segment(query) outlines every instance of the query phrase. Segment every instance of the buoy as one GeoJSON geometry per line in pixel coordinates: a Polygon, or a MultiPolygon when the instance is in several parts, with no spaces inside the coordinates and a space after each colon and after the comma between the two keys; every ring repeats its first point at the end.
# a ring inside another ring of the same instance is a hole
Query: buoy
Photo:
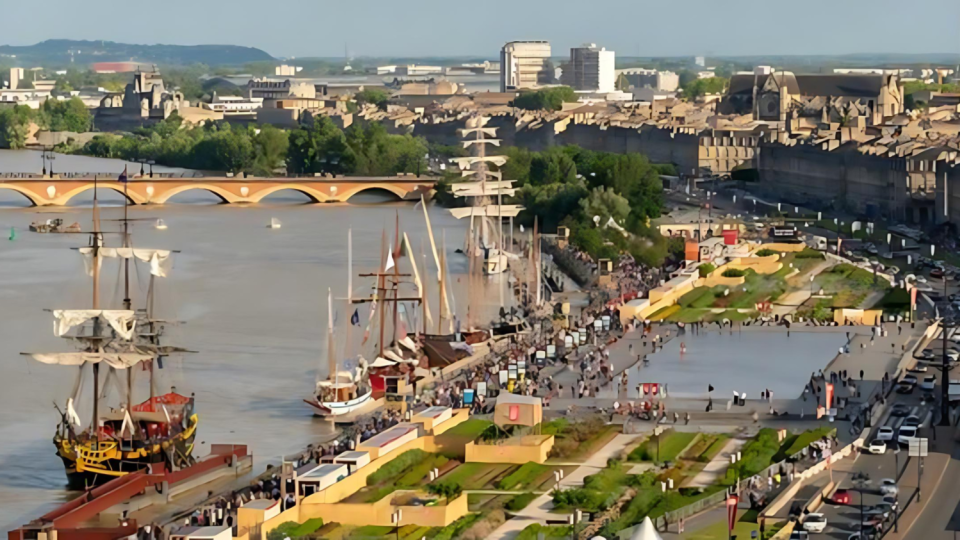
{"type": "Polygon", "coordinates": [[[13,241],[16,239],[16,235],[15,228],[13,227],[11,227],[10,232],[9,241],[13,241]]]}
{"type": "Polygon", "coordinates": [[[680,350],[681,354],[685,354],[686,350],[685,344],[686,343],[682,342],[680,348],[680,350]]]}

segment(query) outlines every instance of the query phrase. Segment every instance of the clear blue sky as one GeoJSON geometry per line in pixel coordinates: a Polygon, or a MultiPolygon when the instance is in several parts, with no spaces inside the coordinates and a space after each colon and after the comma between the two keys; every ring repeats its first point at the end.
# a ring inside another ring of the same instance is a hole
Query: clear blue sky
{"type": "Polygon", "coordinates": [[[592,2],[581,0],[405,0],[281,0],[273,3],[260,0],[42,0],[30,1],[0,0],[4,22],[0,44],[25,45],[53,38],[107,40],[134,43],[206,44],[217,43],[256,46],[275,56],[342,56],[346,44],[353,56],[481,56],[495,58],[503,41],[541,38],[552,42],[555,56],[563,55],[568,47],[591,41],[627,56],[833,54],[868,52],[960,53],[960,0],[609,0],[592,2]]]}

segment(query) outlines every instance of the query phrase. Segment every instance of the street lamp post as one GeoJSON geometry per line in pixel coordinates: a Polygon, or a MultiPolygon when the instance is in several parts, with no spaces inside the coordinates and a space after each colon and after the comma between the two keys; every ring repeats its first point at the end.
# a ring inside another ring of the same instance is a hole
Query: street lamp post
{"type": "Polygon", "coordinates": [[[398,508],[391,516],[392,520],[396,527],[396,532],[397,540],[399,540],[400,536],[400,531],[402,515],[402,509],[398,508]]]}
{"type": "MultiPolygon", "coordinates": [[[[940,411],[941,417],[939,426],[950,426],[949,403],[948,393],[950,384],[949,377],[949,364],[947,344],[948,335],[952,329],[956,327],[956,321],[945,318],[942,323],[942,346],[941,387],[941,404],[940,411]]],[[[944,293],[946,296],[946,277],[944,277],[944,293]]]]}
{"type": "Polygon", "coordinates": [[[153,178],[153,166],[155,163],[155,161],[153,160],[148,160],[147,162],[150,167],[149,172],[149,177],[152,178],[153,178]]]}
{"type": "Polygon", "coordinates": [[[864,516],[863,511],[863,494],[866,488],[870,483],[869,475],[863,472],[857,472],[852,479],[854,484],[857,488],[859,495],[860,519],[860,524],[859,528],[860,540],[863,540],[863,520],[864,516]]]}

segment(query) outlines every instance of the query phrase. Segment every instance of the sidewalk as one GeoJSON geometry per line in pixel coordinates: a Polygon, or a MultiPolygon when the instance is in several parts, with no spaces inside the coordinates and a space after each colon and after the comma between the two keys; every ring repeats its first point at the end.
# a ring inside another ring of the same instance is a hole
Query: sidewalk
{"type": "Polygon", "coordinates": [[[726,471],[731,462],[730,456],[736,453],[747,441],[743,439],[734,438],[729,440],[722,450],[705,466],[703,470],[682,487],[707,487],[711,485],[716,484],[726,471]]]}

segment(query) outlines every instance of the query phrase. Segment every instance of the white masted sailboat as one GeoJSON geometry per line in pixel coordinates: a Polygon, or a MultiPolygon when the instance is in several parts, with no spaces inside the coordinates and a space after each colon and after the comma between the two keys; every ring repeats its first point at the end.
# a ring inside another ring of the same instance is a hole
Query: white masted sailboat
{"type": "MultiPolygon", "coordinates": [[[[348,295],[345,299],[347,306],[366,303],[371,305],[361,348],[368,343],[372,327],[376,324],[379,337],[374,348],[375,360],[369,364],[362,354],[350,355],[352,328],[360,325],[359,310],[355,310],[347,327],[344,350],[348,365],[341,367],[334,347],[334,324],[332,291],[328,291],[328,377],[317,382],[314,400],[305,400],[319,417],[341,417],[361,410],[372,400],[383,396],[388,390],[386,380],[405,377],[413,372],[418,361],[416,357],[418,345],[406,335],[406,328],[416,329],[417,322],[406,323],[400,315],[410,316],[402,306],[403,302],[423,303],[423,288],[406,233],[401,243],[398,223],[396,250],[382,246],[381,266],[377,273],[359,275],[365,278],[375,278],[374,295],[367,297],[353,297],[352,272],[352,231],[348,231],[348,295]],[[401,256],[409,257],[413,270],[414,282],[419,296],[406,298],[398,296],[402,279],[412,275],[400,273],[397,265],[401,256]],[[386,333],[386,310],[389,304],[393,304],[392,336],[386,333]],[[405,358],[412,354],[415,358],[405,358]]],[[[429,313],[424,309],[424,325],[429,313]]]]}
{"type": "Polygon", "coordinates": [[[95,190],[93,229],[89,246],[79,249],[92,282],[93,295],[91,309],[53,310],[55,335],[76,341],[80,351],[45,354],[25,354],[42,363],[79,368],[73,393],[67,400],[53,442],[66,470],[70,489],[82,489],[97,485],[157,463],[163,463],[169,471],[194,463],[192,454],[198,417],[194,410],[194,399],[174,393],[155,395],[154,364],[160,365],[163,357],[184,350],[159,344],[163,323],[153,318],[154,278],[167,276],[172,262],[172,251],[132,248],[124,217],[124,247],[116,248],[104,247],[95,190]],[[100,299],[100,275],[103,258],[121,259],[125,266],[125,296],[122,309],[103,309],[100,299]],[[131,258],[150,263],[150,289],[145,310],[132,310],[129,292],[129,262],[131,258]],[[93,420],[85,427],[75,408],[83,389],[83,379],[90,370],[93,377],[93,420]],[[133,399],[134,371],[139,365],[150,374],[150,398],[136,405],[133,399]],[[113,381],[118,392],[118,405],[108,410],[102,408],[107,395],[106,388],[113,381]],[[101,387],[101,364],[109,368],[101,387]],[[126,389],[120,382],[120,372],[126,373],[126,389]]]}
{"type": "Polygon", "coordinates": [[[510,180],[503,180],[501,171],[489,169],[490,164],[501,168],[507,161],[507,156],[486,156],[486,145],[499,146],[501,141],[486,136],[496,137],[496,128],[487,126],[489,118],[478,116],[467,120],[466,129],[460,130],[465,148],[473,146],[476,155],[452,159],[460,165],[462,177],[473,176],[473,181],[453,184],[452,188],[453,196],[467,198],[472,201],[468,207],[451,209],[451,213],[458,219],[470,217],[470,235],[467,242],[467,253],[469,257],[482,257],[482,269],[485,274],[500,274],[506,272],[510,259],[517,259],[506,244],[503,232],[503,219],[508,217],[512,231],[513,220],[523,208],[518,205],[503,205],[503,196],[513,196],[516,191],[510,180]],[[488,176],[494,177],[497,181],[487,181],[488,176]],[[496,204],[491,204],[492,197],[496,197],[496,204]]]}

